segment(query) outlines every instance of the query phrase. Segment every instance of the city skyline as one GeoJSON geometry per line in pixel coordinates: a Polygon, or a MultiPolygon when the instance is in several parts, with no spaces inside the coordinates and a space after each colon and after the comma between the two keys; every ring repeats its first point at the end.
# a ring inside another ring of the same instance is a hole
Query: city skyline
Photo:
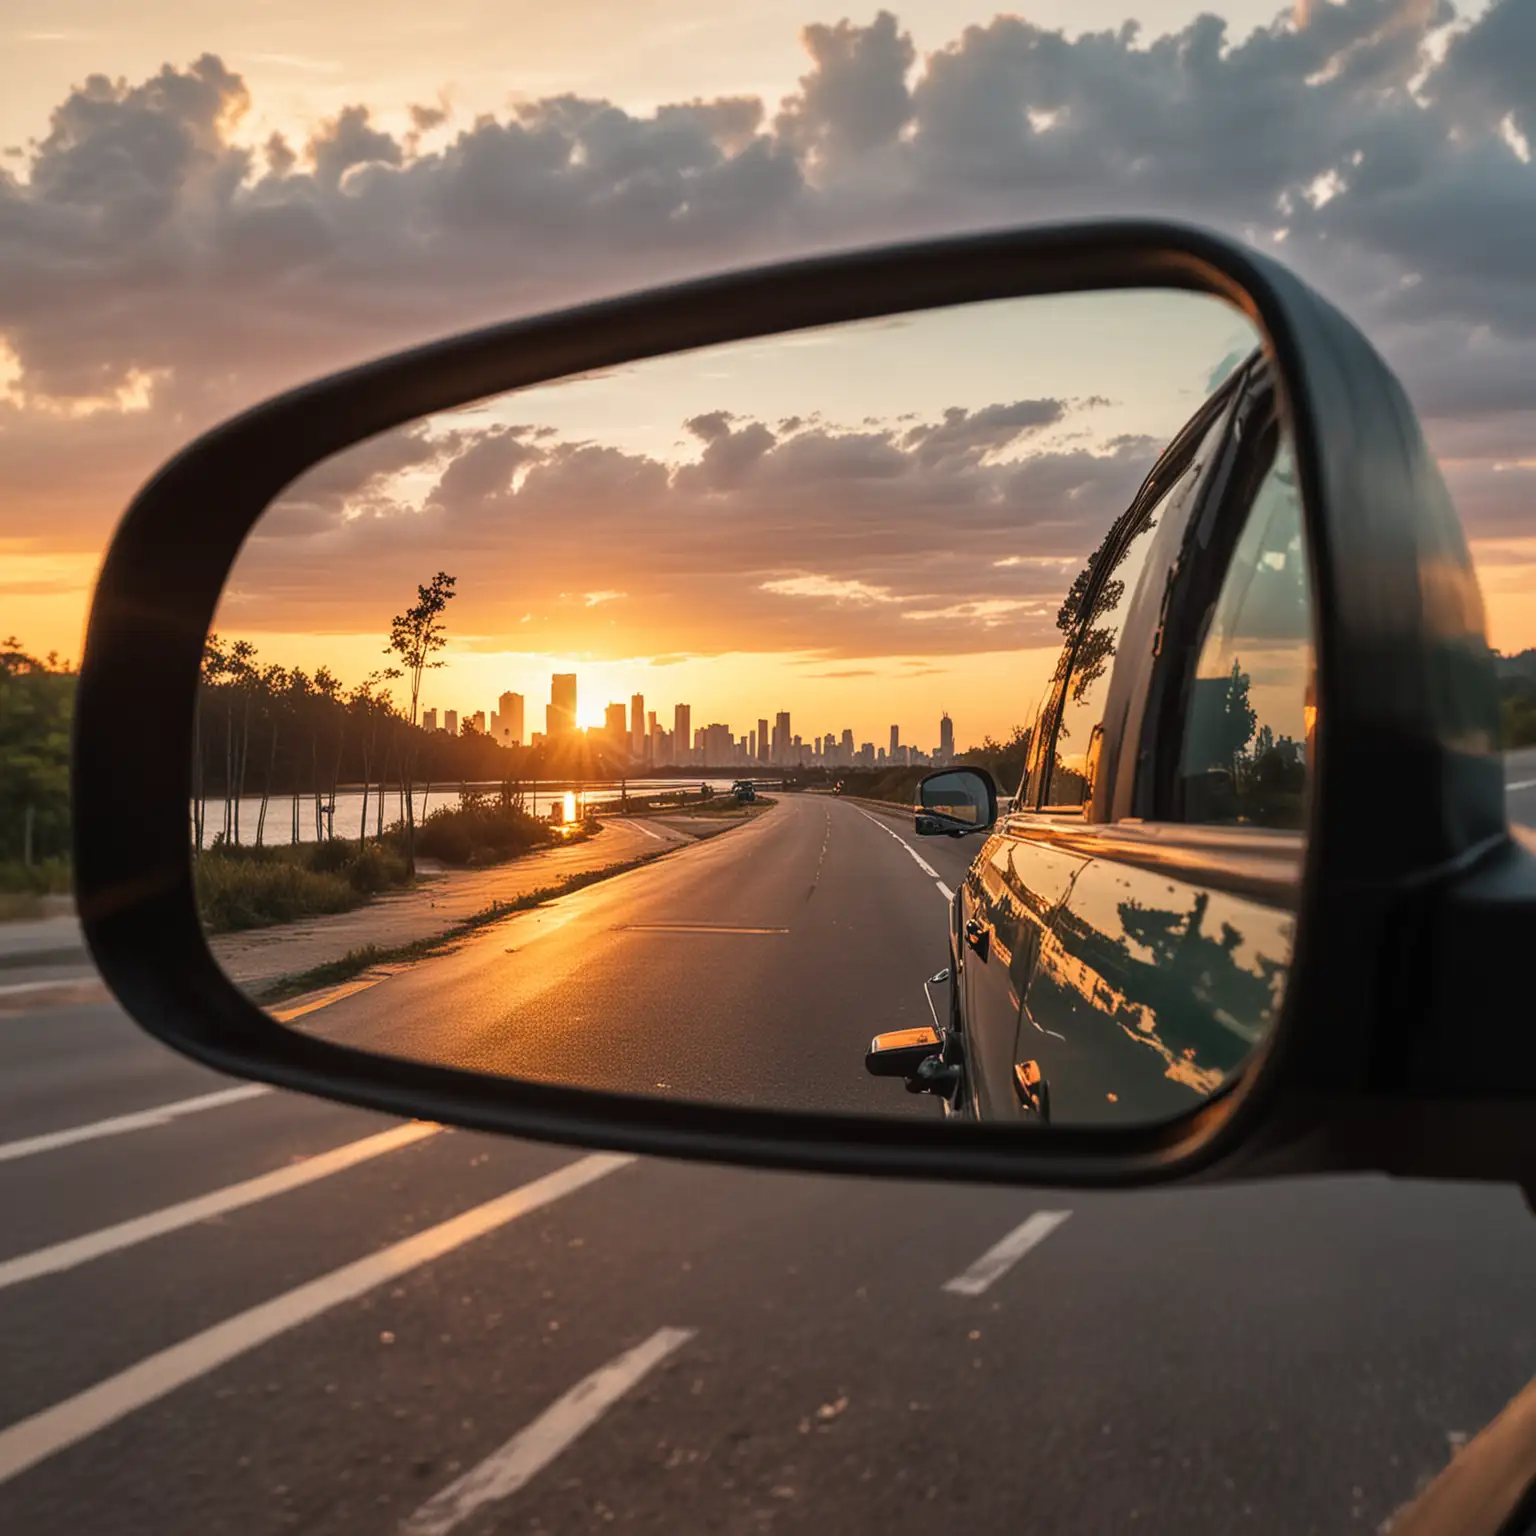
{"type": "Polygon", "coordinates": [[[768,716],[756,716],[756,724],[739,734],[729,720],[713,720],[694,728],[691,702],[675,702],[671,731],[659,725],[657,710],[646,710],[645,694],[632,692],[627,707],[621,698],[602,705],[602,725],[581,726],[579,673],[551,673],[545,732],[525,733],[527,697],[512,690],[502,691],[487,723],[486,712],[453,710],[436,704],[421,709],[422,729],[457,734],[461,722],[507,747],[540,747],[578,736],[604,741],[614,752],[625,751],[633,763],[656,767],[873,767],[919,763],[944,764],[956,756],[954,721],[946,709],[937,721],[937,741],[930,746],[903,740],[900,722],[883,727],[884,741],[862,739],[846,724],[806,735],[794,729],[792,710],[775,710],[770,734],[768,716]]]}

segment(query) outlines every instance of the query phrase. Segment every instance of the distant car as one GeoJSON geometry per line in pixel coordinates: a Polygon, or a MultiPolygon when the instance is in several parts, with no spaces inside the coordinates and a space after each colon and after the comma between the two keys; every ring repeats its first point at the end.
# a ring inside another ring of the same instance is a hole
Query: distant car
{"type": "Polygon", "coordinates": [[[733,794],[738,802],[743,804],[755,802],[757,798],[755,786],[751,781],[739,780],[733,786],[733,794]]]}

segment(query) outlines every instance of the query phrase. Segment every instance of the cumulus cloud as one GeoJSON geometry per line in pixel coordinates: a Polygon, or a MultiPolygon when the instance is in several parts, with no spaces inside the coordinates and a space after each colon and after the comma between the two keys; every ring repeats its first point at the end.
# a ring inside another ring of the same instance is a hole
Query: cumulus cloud
{"type": "Polygon", "coordinates": [[[700,452],[680,462],[517,425],[386,434],[302,478],[258,527],[235,573],[220,624],[237,629],[352,632],[372,628],[383,605],[421,569],[446,565],[459,575],[455,632],[500,649],[515,619],[518,648],[616,657],[773,651],[836,657],[1001,650],[1053,643],[1061,592],[1077,565],[1135,493],[1159,450],[1148,438],[1118,437],[1094,447],[1038,443],[1000,458],[996,450],[1072,413],[1061,400],[1029,400],[938,412],[934,421],[784,427],[720,411],[697,414],[685,424],[700,452]]]}
{"type": "MultiPolygon", "coordinates": [[[[59,104],[46,131],[0,177],[0,412],[0,531],[95,548],[132,487],[189,433],[277,386],[440,332],[671,276],[854,241],[1094,213],[1154,212],[1206,221],[1277,252],[1358,317],[1401,370],[1442,452],[1474,455],[1452,472],[1473,534],[1507,531],[1529,505],[1525,477],[1493,474],[1493,463],[1528,457],[1536,406],[1536,295],[1528,265],[1536,232],[1536,15],[1526,0],[1497,0],[1466,24],[1439,0],[1342,0],[1237,36],[1212,15],[1156,37],[1127,26],[1070,38],[1015,16],[996,16],[921,58],[896,15],[805,28],[808,71],[781,104],[734,96],[637,110],[572,94],[545,98],[457,125],[441,107],[416,107],[403,140],[382,130],[363,101],[316,126],[301,145],[242,138],[250,94],[240,76],[212,55],[135,82],[94,75],[59,104]]],[[[923,440],[871,429],[833,434],[711,416],[688,424],[705,449],[684,477],[592,446],[528,456],[537,441],[513,434],[452,466],[480,494],[586,495],[723,497],[841,479],[855,508],[860,488],[952,462],[971,466],[1044,424],[1025,400],[926,425],[923,440]]],[[[1061,453],[1033,473],[1064,479],[1098,472],[1061,453]]]]}

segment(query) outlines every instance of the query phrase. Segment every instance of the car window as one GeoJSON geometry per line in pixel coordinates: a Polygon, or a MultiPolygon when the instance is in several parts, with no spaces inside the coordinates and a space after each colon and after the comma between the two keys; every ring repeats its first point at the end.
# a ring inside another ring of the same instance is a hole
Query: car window
{"type": "Polygon", "coordinates": [[[1057,672],[1070,671],[1062,698],[1044,803],[1046,808],[1075,808],[1086,804],[1092,796],[1102,742],[1105,704],[1120,636],[1140,582],[1153,541],[1153,532],[1167,517],[1186,518],[1205,466],[1219,446],[1225,431],[1225,414],[1209,431],[1186,468],[1159,499],[1137,513],[1130,529],[1117,524],[1101,547],[1114,561],[1103,576],[1083,574],[1063,605],[1059,625],[1076,627],[1057,672]],[[1091,612],[1080,614],[1077,607],[1092,589],[1091,612]]]}
{"type": "Polygon", "coordinates": [[[1185,821],[1291,828],[1303,826],[1312,720],[1313,658],[1311,608],[1300,497],[1290,449],[1282,443],[1259,486],[1211,616],[1194,670],[1179,765],[1179,793],[1185,821]]]}

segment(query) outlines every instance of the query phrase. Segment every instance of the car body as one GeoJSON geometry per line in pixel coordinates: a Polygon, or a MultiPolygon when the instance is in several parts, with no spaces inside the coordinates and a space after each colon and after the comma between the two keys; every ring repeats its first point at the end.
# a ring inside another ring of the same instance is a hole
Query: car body
{"type": "Polygon", "coordinates": [[[1302,563],[1284,499],[1291,496],[1270,371],[1257,356],[1233,373],[1175,438],[1079,578],[1061,657],[1040,707],[1024,778],[975,857],[951,908],[951,1029],[945,1059],[962,1067],[952,1108],[980,1120],[1052,1119],[1083,1125],[1159,1121],[1189,1110],[1227,1083],[1279,1016],[1292,951],[1302,855],[1307,743],[1260,720],[1270,695],[1244,672],[1197,677],[1222,611],[1219,591],[1195,603],[1202,620],[1185,635],[1168,629],[1166,593],[1199,577],[1206,529],[1264,522],[1268,533],[1249,536],[1261,577],[1247,570],[1241,549],[1222,587],[1245,614],[1262,603],[1266,622],[1288,630],[1279,652],[1251,652],[1278,664],[1290,691],[1274,702],[1292,724],[1308,710],[1310,647],[1305,586],[1283,571],[1289,541],[1294,575],[1302,563]],[[1236,769],[1202,760],[1191,768],[1189,743],[1161,738],[1156,700],[1193,699],[1191,736],[1214,717],[1215,735],[1249,732],[1236,769]],[[1183,753],[1180,774],[1154,771],[1168,752],[1183,753]]]}

